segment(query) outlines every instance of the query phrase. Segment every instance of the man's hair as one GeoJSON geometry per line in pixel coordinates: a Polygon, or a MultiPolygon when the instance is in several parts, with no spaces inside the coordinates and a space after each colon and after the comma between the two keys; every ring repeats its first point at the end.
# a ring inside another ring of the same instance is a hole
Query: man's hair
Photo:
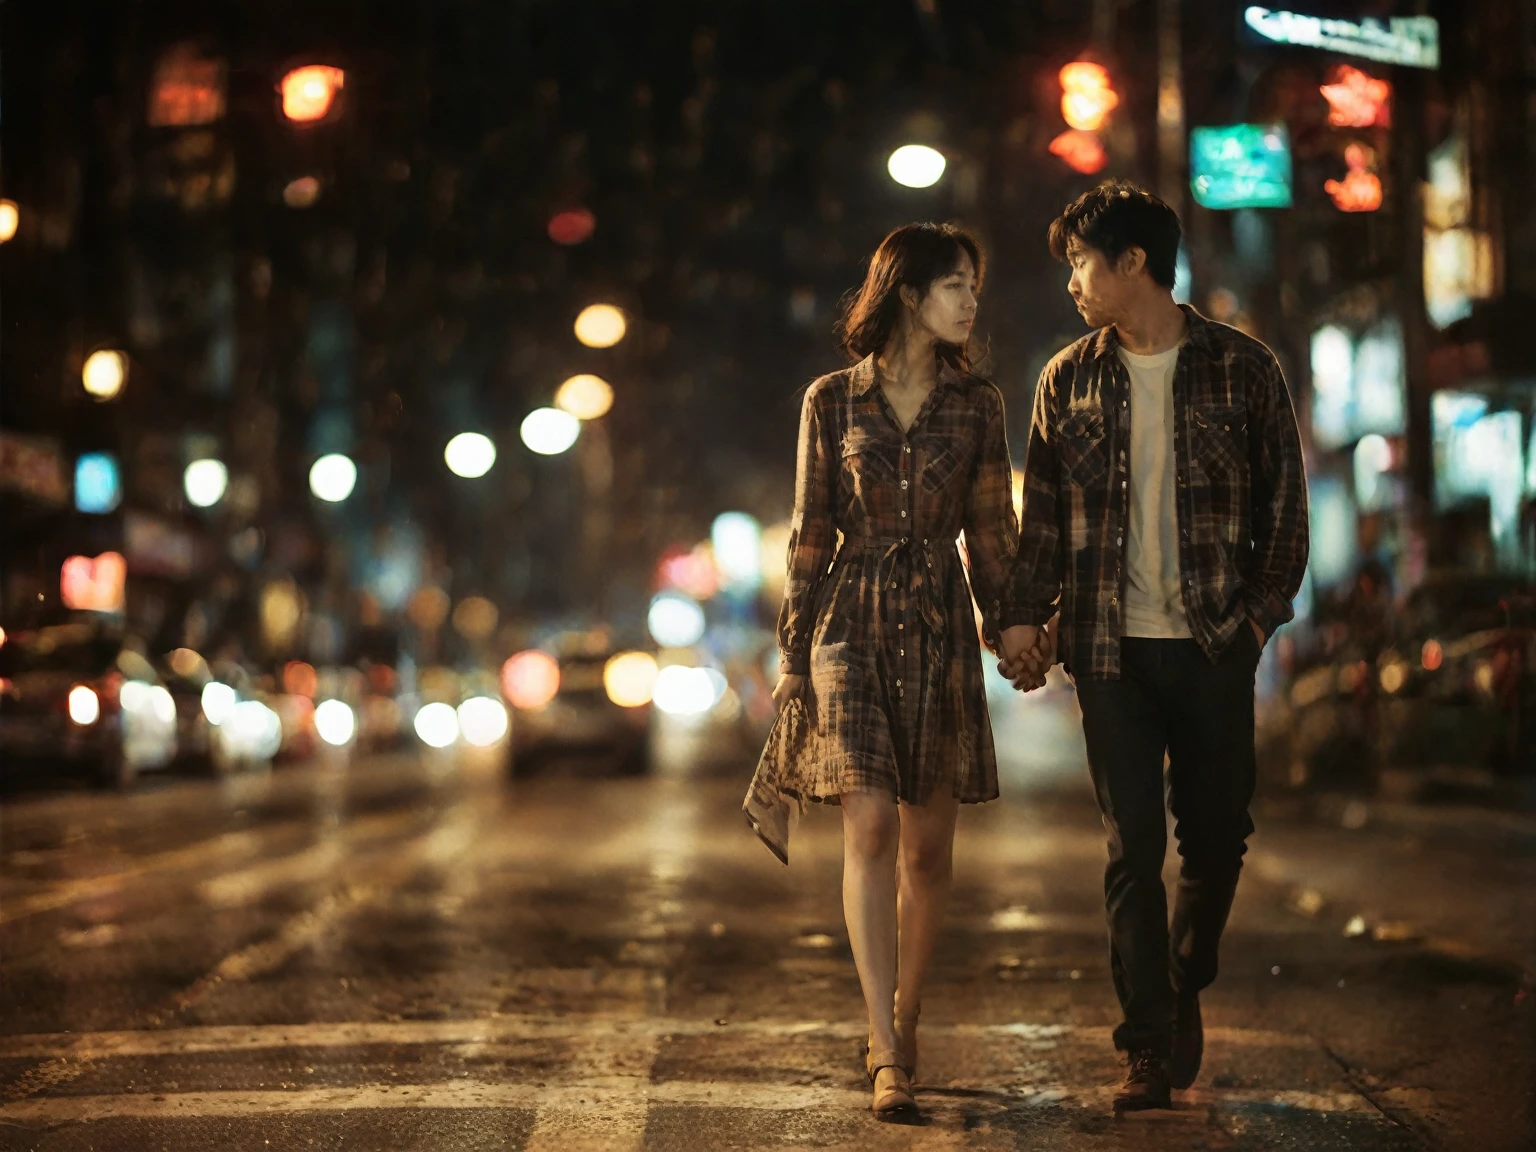
{"type": "Polygon", "coordinates": [[[1131,247],[1140,247],[1146,255],[1146,269],[1155,282],[1169,289],[1174,285],[1177,256],[1181,238],[1181,226],[1176,213],[1164,200],[1128,181],[1109,180],[1076,198],[1049,227],[1049,247],[1054,258],[1066,262],[1069,241],[1076,238],[1084,245],[1104,253],[1113,262],[1131,247]]]}

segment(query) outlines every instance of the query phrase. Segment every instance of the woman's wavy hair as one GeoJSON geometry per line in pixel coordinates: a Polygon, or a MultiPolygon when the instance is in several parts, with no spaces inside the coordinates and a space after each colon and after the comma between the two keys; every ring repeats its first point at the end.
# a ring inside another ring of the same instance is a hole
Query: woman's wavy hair
{"type": "MultiPolygon", "coordinates": [[[[837,329],[851,363],[883,350],[897,330],[903,306],[899,288],[911,285],[923,299],[936,281],[957,269],[963,255],[969,257],[976,272],[976,290],[980,292],[985,268],[985,254],[979,242],[971,233],[957,225],[923,222],[900,227],[885,237],[872,257],[862,288],[849,296],[837,329]]],[[[938,344],[938,356],[961,373],[972,370],[967,344],[938,344]]]]}

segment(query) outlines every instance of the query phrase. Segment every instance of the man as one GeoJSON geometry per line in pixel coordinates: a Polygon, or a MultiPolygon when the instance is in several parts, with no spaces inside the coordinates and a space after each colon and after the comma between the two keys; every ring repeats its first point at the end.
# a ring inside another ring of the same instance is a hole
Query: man
{"type": "Polygon", "coordinates": [[[1082,711],[1090,771],[1108,837],[1106,896],[1113,980],[1124,1016],[1114,1041],[1128,1055],[1129,1073],[1115,1100],[1117,1112],[1170,1106],[1170,1087],[1187,1088],[1197,1076],[1204,1044],[1198,994],[1216,977],[1218,951],[1252,825],[1248,811],[1255,780],[1253,686],[1262,646],[1289,619],[1308,556],[1307,494],[1299,437],[1285,380],[1273,354],[1261,342],[1174,302],[1171,289],[1182,229],[1170,206],[1132,184],[1109,181],[1075,200],[1049,229],[1051,251],[1072,268],[1067,290],[1093,332],[1056,356],[1040,376],[1025,461],[1025,506],[1013,589],[1018,617],[1027,621],[1007,650],[1023,654],[1000,665],[1019,688],[1035,688],[1058,654],[1075,683],[1082,711]],[[1161,873],[1165,855],[1164,758],[1182,866],[1170,931],[1161,873]]]}

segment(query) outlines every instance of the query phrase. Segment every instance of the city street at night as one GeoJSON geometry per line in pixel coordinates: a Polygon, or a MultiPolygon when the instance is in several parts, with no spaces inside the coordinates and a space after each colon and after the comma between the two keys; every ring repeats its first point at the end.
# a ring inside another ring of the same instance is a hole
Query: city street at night
{"type": "Polygon", "coordinates": [[[1170,1112],[1114,1122],[1106,1104],[1118,1076],[1101,898],[1103,839],[1084,779],[1071,768],[1070,690],[1056,689],[1004,721],[1005,800],[962,813],[953,908],[922,1019],[921,1126],[876,1125],[858,1059],[863,1013],[838,904],[840,853],[835,812],[812,810],[797,835],[787,871],[756,842],[738,812],[748,762],[684,745],[645,779],[585,778],[559,771],[509,784],[497,758],[395,755],[145,789],[128,798],[77,793],[31,796],[7,807],[3,828],[0,1148],[13,1149],[160,1148],[618,1149],[921,1148],[1030,1149],[1512,1149],[1524,1147],[1532,1126],[1536,821],[1367,802],[1313,813],[1262,811],[1225,946],[1221,979],[1206,998],[1206,1071],[1170,1112]]]}
{"type": "Polygon", "coordinates": [[[350,0],[0,1],[0,1152],[689,1152],[912,1149],[1167,1152],[1533,1152],[1536,1148],[1536,145],[1536,0],[350,0]]]}

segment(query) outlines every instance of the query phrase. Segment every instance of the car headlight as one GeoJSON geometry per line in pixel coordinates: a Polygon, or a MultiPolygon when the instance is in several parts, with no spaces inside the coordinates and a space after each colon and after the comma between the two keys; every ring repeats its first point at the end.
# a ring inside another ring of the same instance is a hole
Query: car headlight
{"type": "Polygon", "coordinates": [[[221,725],[229,716],[233,710],[237,701],[235,690],[230,686],[217,681],[210,681],[204,688],[201,695],[202,710],[209,723],[215,726],[221,725]]]}
{"type": "Polygon", "coordinates": [[[315,709],[314,722],[317,733],[327,744],[339,747],[348,744],[352,739],[356,730],[356,718],[352,708],[341,700],[332,699],[321,702],[315,709]]]}
{"type": "Polygon", "coordinates": [[[85,685],[77,685],[71,689],[68,699],[69,716],[74,723],[81,726],[93,725],[100,717],[100,701],[96,691],[85,685]]]}

